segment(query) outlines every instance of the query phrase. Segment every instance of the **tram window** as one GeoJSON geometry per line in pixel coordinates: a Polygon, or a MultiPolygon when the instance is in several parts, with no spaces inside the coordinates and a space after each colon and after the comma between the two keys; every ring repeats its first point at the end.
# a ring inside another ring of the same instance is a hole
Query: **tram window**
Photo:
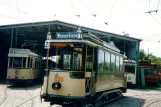
{"type": "Polygon", "coordinates": [[[22,57],[14,57],[13,66],[14,67],[21,67],[22,63],[22,57]]]}
{"type": "Polygon", "coordinates": [[[26,58],[23,58],[23,68],[27,67],[26,66],[26,58]]]}
{"type": "Polygon", "coordinates": [[[135,74],[135,66],[133,65],[125,65],[125,72],[131,73],[135,74]]]}
{"type": "Polygon", "coordinates": [[[12,67],[13,59],[13,57],[10,57],[9,67],[12,67]]]}
{"type": "Polygon", "coordinates": [[[73,51],[73,55],[72,68],[74,70],[81,70],[82,66],[82,49],[80,48],[74,48],[73,51]]]}
{"type": "Polygon", "coordinates": [[[79,59],[80,55],[76,52],[73,52],[73,62],[72,60],[73,64],[72,65],[72,69],[79,69],[80,61],[80,57],[79,59]]]}
{"type": "Polygon", "coordinates": [[[115,66],[116,66],[115,59],[115,55],[113,54],[111,54],[111,60],[110,69],[112,70],[109,70],[113,72],[116,71],[115,66]]]}
{"type": "Polygon", "coordinates": [[[106,52],[105,53],[105,61],[104,68],[107,73],[110,69],[110,53],[106,52]]]}
{"type": "Polygon", "coordinates": [[[37,68],[39,68],[39,61],[37,61],[37,68]]]}
{"type": "Polygon", "coordinates": [[[37,60],[35,58],[35,66],[33,67],[37,68],[37,60]]]}
{"type": "Polygon", "coordinates": [[[87,61],[86,65],[87,63],[86,67],[87,71],[92,71],[92,58],[93,52],[93,48],[88,47],[87,57],[87,61]]]}
{"type": "Polygon", "coordinates": [[[28,66],[27,66],[29,69],[30,65],[30,57],[28,57],[28,66]]]}
{"type": "Polygon", "coordinates": [[[64,53],[64,57],[62,58],[64,58],[63,63],[63,68],[66,69],[70,69],[70,67],[71,63],[70,65],[71,59],[71,55],[65,54],[64,53]]]}
{"type": "Polygon", "coordinates": [[[100,50],[99,49],[98,58],[98,68],[99,72],[103,71],[104,69],[104,51],[100,50]]]}
{"type": "Polygon", "coordinates": [[[30,68],[34,67],[32,66],[33,62],[32,58],[31,57],[30,62],[30,68]]]}
{"type": "Polygon", "coordinates": [[[87,69],[88,71],[92,71],[92,56],[87,56],[87,69]]]}
{"type": "Polygon", "coordinates": [[[120,57],[120,70],[122,73],[123,69],[123,59],[124,58],[120,57]]]}
{"type": "Polygon", "coordinates": [[[119,56],[116,56],[116,71],[120,71],[119,68],[119,56]]]}

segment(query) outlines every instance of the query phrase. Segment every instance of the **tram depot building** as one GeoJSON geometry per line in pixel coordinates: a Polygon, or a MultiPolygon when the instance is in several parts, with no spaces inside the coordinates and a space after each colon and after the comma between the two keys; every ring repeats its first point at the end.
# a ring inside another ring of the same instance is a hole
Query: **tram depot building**
{"type": "Polygon", "coordinates": [[[57,20],[53,21],[40,22],[30,23],[20,24],[8,25],[4,25],[0,26],[0,80],[5,80],[6,78],[7,73],[8,57],[9,48],[28,48],[32,50],[37,52],[39,54],[44,57],[46,56],[46,51],[44,48],[44,44],[47,37],[47,33],[50,32],[51,32],[53,38],[55,34],[56,36],[56,32],[74,32],[80,29],[82,33],[90,33],[107,42],[108,44],[111,40],[119,50],[127,56],[127,58],[136,61],[138,64],[139,56],[139,45],[141,40],[139,39],[130,37],[123,34],[122,35],[108,32],[108,28],[107,31],[105,31],[91,28],[93,27],[91,26],[90,28],[83,26],[57,20]]]}

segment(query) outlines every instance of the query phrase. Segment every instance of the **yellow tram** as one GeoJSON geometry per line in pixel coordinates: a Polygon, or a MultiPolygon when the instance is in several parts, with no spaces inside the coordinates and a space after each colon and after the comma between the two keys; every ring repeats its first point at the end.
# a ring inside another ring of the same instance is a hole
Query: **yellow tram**
{"type": "Polygon", "coordinates": [[[34,81],[33,80],[41,78],[42,74],[42,57],[41,57],[37,54],[28,49],[21,49],[15,48],[11,48],[9,49],[8,58],[8,64],[7,79],[6,77],[7,82],[9,82],[13,84],[25,83],[30,84],[34,81]]]}
{"type": "Polygon", "coordinates": [[[45,41],[45,48],[47,49],[46,64],[46,70],[45,68],[46,75],[44,76],[43,91],[40,97],[46,100],[44,101],[50,101],[50,104],[65,103],[74,103],[78,106],[84,107],[91,105],[95,105],[96,103],[105,104],[110,101],[114,100],[121,96],[122,93],[126,92],[127,85],[126,82],[126,75],[124,71],[123,59],[123,55],[121,54],[119,49],[115,46],[113,42],[107,43],[101,40],[94,35],[90,33],[68,32],[56,32],[56,39],[51,39],[50,33],[47,38],[49,39],[45,41]]]}

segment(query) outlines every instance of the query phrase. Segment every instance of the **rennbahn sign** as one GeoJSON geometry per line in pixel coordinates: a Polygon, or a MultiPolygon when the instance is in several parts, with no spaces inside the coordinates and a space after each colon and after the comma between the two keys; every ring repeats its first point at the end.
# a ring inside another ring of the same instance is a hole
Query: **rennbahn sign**
{"type": "Polygon", "coordinates": [[[81,34],[78,32],[56,32],[56,39],[81,39],[81,34]]]}

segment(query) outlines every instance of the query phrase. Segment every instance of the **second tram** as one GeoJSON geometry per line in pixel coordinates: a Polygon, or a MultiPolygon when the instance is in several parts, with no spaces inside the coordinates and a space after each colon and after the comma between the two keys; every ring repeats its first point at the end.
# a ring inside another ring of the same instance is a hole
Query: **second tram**
{"type": "Polygon", "coordinates": [[[28,49],[23,49],[11,48],[9,49],[8,60],[8,67],[7,76],[6,80],[11,83],[13,84],[17,84],[21,82],[26,83],[32,83],[33,81],[34,80],[40,78],[42,75],[42,57],[41,57],[37,54],[33,52],[28,49]]]}
{"type": "Polygon", "coordinates": [[[136,86],[136,74],[137,66],[136,61],[132,60],[124,60],[124,67],[125,71],[127,74],[127,86],[131,88],[135,88],[136,86]]]}

